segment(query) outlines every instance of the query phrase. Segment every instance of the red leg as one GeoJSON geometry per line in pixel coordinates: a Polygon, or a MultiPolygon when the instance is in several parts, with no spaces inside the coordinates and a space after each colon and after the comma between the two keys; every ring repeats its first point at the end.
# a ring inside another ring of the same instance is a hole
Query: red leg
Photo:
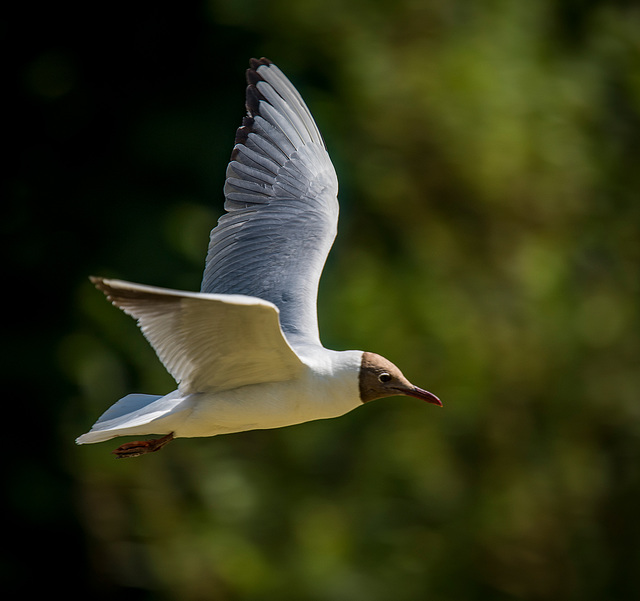
{"type": "Polygon", "coordinates": [[[140,441],[136,441],[123,444],[112,452],[118,458],[123,458],[136,457],[141,455],[158,451],[164,446],[174,439],[174,433],[172,432],[162,438],[140,441]]]}

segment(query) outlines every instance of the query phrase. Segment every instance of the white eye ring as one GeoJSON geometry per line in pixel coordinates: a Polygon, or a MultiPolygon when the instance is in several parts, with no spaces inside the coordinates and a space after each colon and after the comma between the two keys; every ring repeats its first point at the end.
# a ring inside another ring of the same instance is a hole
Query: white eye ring
{"type": "Polygon", "coordinates": [[[383,372],[378,375],[378,381],[382,383],[386,383],[392,380],[392,376],[387,372],[383,372]]]}

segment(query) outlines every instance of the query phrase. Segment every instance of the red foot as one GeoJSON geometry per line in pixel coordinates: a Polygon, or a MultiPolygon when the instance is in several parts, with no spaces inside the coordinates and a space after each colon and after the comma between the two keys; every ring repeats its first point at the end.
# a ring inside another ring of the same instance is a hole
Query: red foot
{"type": "Polygon", "coordinates": [[[111,452],[118,458],[124,458],[137,457],[141,455],[158,451],[164,446],[174,439],[174,433],[172,432],[161,438],[142,441],[136,441],[124,444],[111,452]]]}

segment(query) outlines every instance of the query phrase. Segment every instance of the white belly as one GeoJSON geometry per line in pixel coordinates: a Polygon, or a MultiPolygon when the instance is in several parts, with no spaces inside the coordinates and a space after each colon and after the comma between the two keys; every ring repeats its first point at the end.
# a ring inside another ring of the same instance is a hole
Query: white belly
{"type": "Polygon", "coordinates": [[[142,394],[127,395],[103,414],[90,431],[77,439],[79,444],[99,442],[118,436],[133,435],[167,434],[173,432],[176,437],[204,437],[256,429],[276,428],[318,419],[337,417],[361,405],[358,376],[362,353],[358,351],[335,352],[324,349],[321,353],[317,351],[305,370],[295,379],[283,382],[257,384],[219,392],[185,392],[178,389],[162,397],[142,394]]]}
{"type": "Polygon", "coordinates": [[[313,420],[340,416],[360,405],[357,376],[350,370],[341,377],[323,378],[321,374],[311,372],[301,380],[248,386],[218,393],[199,393],[190,395],[184,400],[189,409],[174,430],[176,437],[199,437],[257,429],[277,428],[313,420]]]}

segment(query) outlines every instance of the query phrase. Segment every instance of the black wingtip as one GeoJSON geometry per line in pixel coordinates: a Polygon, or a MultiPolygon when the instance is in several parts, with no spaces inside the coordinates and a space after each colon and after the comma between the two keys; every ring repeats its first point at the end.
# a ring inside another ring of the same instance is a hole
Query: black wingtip
{"type": "Polygon", "coordinates": [[[251,69],[256,70],[259,66],[263,65],[267,65],[267,66],[272,64],[272,61],[265,57],[261,57],[260,59],[252,58],[249,61],[251,69]]]}
{"type": "MultiPolygon", "coordinates": [[[[261,66],[267,66],[273,63],[268,59],[264,57],[259,59],[253,58],[249,59],[250,67],[246,72],[246,76],[247,84],[245,106],[246,104],[247,115],[243,120],[242,126],[236,130],[235,145],[244,143],[247,139],[252,130],[253,122],[253,117],[259,113],[259,104],[261,100],[264,100],[264,96],[260,93],[256,85],[259,81],[263,81],[263,78],[257,73],[257,69],[261,66]]],[[[232,153],[231,160],[233,160],[237,154],[237,148],[232,153]]]]}
{"type": "Polygon", "coordinates": [[[249,116],[245,116],[242,122],[242,126],[237,129],[236,132],[234,144],[235,145],[231,155],[231,161],[235,160],[238,153],[237,144],[244,144],[252,131],[252,128],[254,121],[253,117],[249,116]]]}
{"type": "MultiPolygon", "coordinates": [[[[245,143],[249,135],[253,130],[254,117],[259,114],[260,105],[260,101],[265,99],[257,87],[257,83],[264,80],[257,71],[259,67],[273,64],[266,56],[259,59],[251,58],[249,62],[250,68],[246,70],[246,76],[247,84],[245,105],[248,114],[244,118],[241,126],[237,129],[235,138],[234,145],[243,144],[245,143]]],[[[231,156],[232,162],[236,157],[239,151],[235,147],[231,156]]]]}
{"type": "Polygon", "coordinates": [[[259,102],[265,98],[259,91],[255,84],[250,83],[247,87],[246,92],[246,108],[249,116],[254,116],[259,113],[259,102]]]}
{"type": "Polygon", "coordinates": [[[250,64],[250,68],[246,70],[246,77],[248,85],[255,85],[259,81],[264,79],[256,72],[260,66],[267,66],[273,64],[270,60],[264,57],[263,57],[259,59],[252,58],[249,62],[250,64]]]}

